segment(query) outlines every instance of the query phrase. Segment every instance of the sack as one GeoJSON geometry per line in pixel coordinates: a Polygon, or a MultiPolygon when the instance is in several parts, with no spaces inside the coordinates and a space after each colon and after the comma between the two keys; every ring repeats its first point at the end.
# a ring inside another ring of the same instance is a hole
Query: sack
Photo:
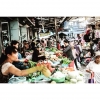
{"type": "Polygon", "coordinates": [[[88,79],[88,83],[94,83],[94,73],[91,73],[91,77],[92,78],[88,79]]]}

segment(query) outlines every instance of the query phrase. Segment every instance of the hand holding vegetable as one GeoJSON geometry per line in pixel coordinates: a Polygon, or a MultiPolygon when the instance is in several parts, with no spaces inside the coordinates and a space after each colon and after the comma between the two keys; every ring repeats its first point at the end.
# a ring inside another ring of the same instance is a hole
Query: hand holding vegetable
{"type": "Polygon", "coordinates": [[[27,69],[27,70],[29,74],[32,73],[39,71],[40,71],[47,77],[48,77],[52,74],[51,73],[47,67],[42,65],[40,66],[33,67],[29,69],[27,69]]]}
{"type": "Polygon", "coordinates": [[[37,71],[41,71],[43,75],[44,74],[47,78],[48,77],[52,74],[51,73],[47,67],[43,65],[39,66],[37,66],[37,71]]]}

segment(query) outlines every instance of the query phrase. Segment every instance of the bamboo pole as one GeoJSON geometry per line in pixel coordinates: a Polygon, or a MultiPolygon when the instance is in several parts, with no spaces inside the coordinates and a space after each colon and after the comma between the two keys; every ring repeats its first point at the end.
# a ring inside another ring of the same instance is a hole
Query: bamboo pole
{"type": "Polygon", "coordinates": [[[57,42],[59,38],[57,28],[57,18],[55,16],[55,26],[56,38],[56,44],[57,46],[57,42]]]}

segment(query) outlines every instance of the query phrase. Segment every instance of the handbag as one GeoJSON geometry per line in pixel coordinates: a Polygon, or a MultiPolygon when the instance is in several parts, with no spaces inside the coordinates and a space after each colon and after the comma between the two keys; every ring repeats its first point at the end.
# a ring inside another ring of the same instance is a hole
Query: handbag
{"type": "Polygon", "coordinates": [[[88,78],[88,83],[94,83],[94,73],[95,72],[91,73],[91,76],[89,80],[88,78]]]}

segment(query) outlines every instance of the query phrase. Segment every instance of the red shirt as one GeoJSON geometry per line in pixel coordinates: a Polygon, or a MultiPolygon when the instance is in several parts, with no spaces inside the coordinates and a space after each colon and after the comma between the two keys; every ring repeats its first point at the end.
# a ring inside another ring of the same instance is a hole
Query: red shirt
{"type": "Polygon", "coordinates": [[[60,43],[57,43],[57,49],[60,50],[60,43]]]}

